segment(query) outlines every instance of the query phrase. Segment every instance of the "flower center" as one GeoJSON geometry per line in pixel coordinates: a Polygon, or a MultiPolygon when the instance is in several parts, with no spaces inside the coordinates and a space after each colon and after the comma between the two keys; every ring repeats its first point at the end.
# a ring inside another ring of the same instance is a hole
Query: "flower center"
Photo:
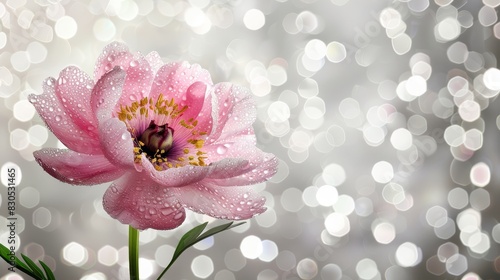
{"type": "Polygon", "coordinates": [[[151,120],[149,127],[143,132],[141,136],[139,141],[144,143],[143,150],[150,156],[154,155],[158,153],[165,153],[169,151],[173,144],[173,136],[174,130],[166,124],[160,126],[156,125],[154,120],[151,120]]]}
{"type": "Polygon", "coordinates": [[[139,164],[144,156],[152,163],[157,170],[161,170],[188,165],[205,166],[206,153],[202,151],[204,140],[206,133],[197,129],[198,121],[191,118],[186,120],[182,117],[188,106],[178,107],[173,98],[167,101],[161,93],[156,100],[146,97],[138,101],[133,102],[129,105],[120,105],[120,110],[115,114],[119,119],[125,123],[134,141],[134,146],[135,162],[139,164]]]}

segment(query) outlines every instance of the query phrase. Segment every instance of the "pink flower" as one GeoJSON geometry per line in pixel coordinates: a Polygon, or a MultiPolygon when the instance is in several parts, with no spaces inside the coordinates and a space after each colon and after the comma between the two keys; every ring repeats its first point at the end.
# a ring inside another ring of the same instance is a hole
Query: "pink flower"
{"type": "Polygon", "coordinates": [[[145,56],[129,52],[127,46],[121,43],[112,43],[105,48],[97,61],[93,80],[77,67],[68,67],[61,72],[58,79],[48,78],[43,85],[43,94],[28,97],[51,130],[68,149],[45,148],[34,153],[37,162],[50,174],[61,181],[77,185],[91,185],[114,181],[105,193],[103,200],[104,209],[114,218],[137,229],[171,229],[180,226],[185,218],[185,208],[217,218],[235,220],[246,219],[265,211],[264,198],[255,193],[250,185],[265,181],[276,172],[277,160],[272,154],[265,153],[256,147],[256,140],[252,126],[256,116],[253,100],[248,90],[229,83],[220,83],[213,86],[209,73],[198,65],[191,65],[185,62],[164,64],[157,53],[153,52],[145,56]]]}

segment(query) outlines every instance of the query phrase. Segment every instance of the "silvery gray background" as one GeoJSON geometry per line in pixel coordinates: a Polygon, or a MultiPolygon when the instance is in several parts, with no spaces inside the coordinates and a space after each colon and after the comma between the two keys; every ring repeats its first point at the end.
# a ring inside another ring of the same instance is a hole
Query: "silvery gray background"
{"type": "MultiPolygon", "coordinates": [[[[126,42],[132,51],[157,51],[166,61],[187,60],[209,70],[215,82],[230,81],[251,88],[258,103],[258,119],[255,126],[259,147],[280,157],[280,170],[270,182],[255,187],[267,197],[268,211],[230,232],[223,233],[187,251],[167,274],[167,279],[324,279],[497,279],[500,272],[500,241],[499,210],[495,203],[500,194],[496,172],[499,167],[498,83],[497,58],[500,33],[496,9],[500,1],[434,0],[275,0],[263,1],[157,0],[66,1],[48,0],[24,1],[5,0],[0,5],[0,68],[2,183],[8,166],[18,165],[23,177],[17,191],[18,232],[20,244],[18,252],[43,261],[53,268],[58,279],[127,279],[127,227],[109,218],[102,208],[101,199],[107,185],[77,187],[61,183],[49,176],[33,161],[32,152],[43,147],[62,146],[48,130],[27,100],[29,93],[41,93],[41,82],[48,76],[56,77],[65,66],[76,65],[92,76],[95,62],[104,45],[116,40],[126,42]]],[[[146,231],[141,233],[141,268],[143,278],[155,278],[168,262],[178,238],[192,226],[212,219],[191,213],[183,227],[167,232],[146,231]]],[[[7,236],[6,188],[0,188],[0,240],[4,243],[7,236]]],[[[5,275],[7,264],[1,263],[0,279],[22,279],[12,274],[5,275]]]]}

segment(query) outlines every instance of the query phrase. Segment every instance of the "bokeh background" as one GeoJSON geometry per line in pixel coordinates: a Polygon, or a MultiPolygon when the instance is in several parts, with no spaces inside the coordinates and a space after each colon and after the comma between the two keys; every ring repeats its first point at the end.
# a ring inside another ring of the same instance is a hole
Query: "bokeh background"
{"type": "MultiPolygon", "coordinates": [[[[209,239],[187,251],[167,274],[167,279],[265,280],[320,279],[324,280],[373,279],[500,279],[500,207],[495,204],[500,196],[498,171],[500,167],[500,104],[496,97],[500,91],[500,72],[497,68],[500,33],[497,8],[500,0],[229,0],[89,0],[3,0],[0,4],[0,116],[1,178],[6,185],[7,167],[17,166],[19,183],[17,190],[17,214],[18,252],[47,263],[59,279],[128,279],[127,227],[108,217],[102,208],[101,199],[107,185],[86,187],[63,184],[45,173],[34,161],[32,152],[43,147],[62,147],[61,143],[48,131],[28,100],[29,93],[41,93],[41,82],[48,76],[56,77],[67,65],[76,65],[92,76],[95,61],[104,46],[114,40],[126,42],[132,51],[146,53],[157,51],[165,61],[189,60],[209,70],[215,82],[230,81],[251,89],[257,101],[258,119],[255,126],[259,147],[280,157],[279,172],[268,182],[255,186],[267,199],[268,211],[239,227],[209,239]]],[[[169,261],[179,237],[193,226],[213,219],[189,212],[186,224],[172,231],[145,231],[141,233],[141,278],[154,280],[169,261]]],[[[7,236],[7,188],[0,187],[0,241],[5,244],[7,236]]],[[[8,274],[6,263],[0,263],[0,279],[29,279],[24,275],[8,274]]]]}

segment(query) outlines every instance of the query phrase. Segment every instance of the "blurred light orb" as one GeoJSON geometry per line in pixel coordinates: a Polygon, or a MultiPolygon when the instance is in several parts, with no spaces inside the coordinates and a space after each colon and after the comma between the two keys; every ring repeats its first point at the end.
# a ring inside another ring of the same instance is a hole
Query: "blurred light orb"
{"type": "Polygon", "coordinates": [[[243,18],[244,25],[250,30],[257,30],[261,28],[265,25],[265,16],[262,11],[261,11],[257,9],[249,9],[245,14],[243,18]]]}
{"type": "Polygon", "coordinates": [[[319,204],[319,205],[328,207],[332,206],[337,202],[338,196],[338,192],[336,187],[329,185],[323,185],[317,189],[316,195],[316,199],[319,204]]]}
{"type": "MultiPolygon", "coordinates": [[[[205,255],[200,255],[195,257],[192,261],[191,265],[191,269],[194,275],[199,278],[204,279],[208,278],[214,271],[214,266],[213,262],[211,258],[205,255]]],[[[142,271],[142,265],[141,267],[141,273],[142,271]]]]}
{"type": "Polygon", "coordinates": [[[329,214],[324,221],[325,227],[329,234],[336,237],[340,237],[344,236],[349,233],[350,229],[350,224],[349,220],[345,215],[338,213],[333,213],[329,214]]]}
{"type": "Polygon", "coordinates": [[[394,131],[393,132],[391,136],[390,141],[393,147],[397,150],[403,151],[409,149],[413,144],[413,138],[411,132],[404,128],[399,128],[394,131]]]}
{"type": "Polygon", "coordinates": [[[341,42],[333,41],[326,46],[326,56],[328,60],[334,63],[339,63],[343,61],[344,61],[347,56],[347,52],[345,46],[341,42]]]}
{"type": "Polygon", "coordinates": [[[256,236],[252,235],[248,235],[250,236],[247,236],[241,241],[240,246],[241,253],[248,259],[255,259],[259,257],[262,254],[263,250],[262,242],[260,238],[256,236]]]}
{"type": "Polygon", "coordinates": [[[357,274],[359,278],[364,279],[377,279],[375,278],[379,273],[378,268],[376,262],[371,259],[367,258],[364,258],[357,263],[355,269],[357,274]]]}
{"type": "Polygon", "coordinates": [[[401,15],[396,9],[392,8],[385,8],[380,14],[379,19],[380,23],[384,28],[389,29],[393,29],[399,26],[402,20],[401,15]]]}
{"type": "Polygon", "coordinates": [[[317,263],[313,260],[309,258],[305,258],[298,262],[296,270],[297,270],[297,273],[301,279],[314,279],[314,278],[318,273],[318,268],[317,263]]]}
{"type": "Polygon", "coordinates": [[[390,182],[394,176],[394,171],[393,167],[389,162],[385,161],[379,161],[373,165],[371,173],[372,176],[375,181],[382,184],[390,182]]]}
{"type": "Polygon", "coordinates": [[[498,91],[500,91],[500,70],[497,68],[488,68],[483,75],[483,82],[486,87],[491,90],[498,91]]]}
{"type": "Polygon", "coordinates": [[[472,183],[476,186],[480,187],[484,187],[490,183],[491,177],[491,172],[489,167],[486,163],[482,162],[478,162],[480,163],[477,163],[471,168],[470,173],[470,178],[472,183]]]}
{"type": "Polygon", "coordinates": [[[56,21],[54,28],[56,35],[62,39],[69,39],[73,38],[76,34],[78,27],[77,23],[73,17],[67,16],[63,16],[56,21]]]}
{"type": "Polygon", "coordinates": [[[420,263],[422,256],[421,249],[418,247],[413,243],[409,242],[405,242],[398,247],[395,254],[396,260],[400,266],[405,267],[412,267],[420,263]]]}
{"type": "Polygon", "coordinates": [[[88,260],[88,252],[86,248],[80,244],[75,242],[71,242],[65,246],[62,250],[62,256],[64,260],[72,265],[77,266],[83,266],[88,260]]]}
{"type": "Polygon", "coordinates": [[[461,31],[461,27],[457,19],[452,17],[448,17],[438,23],[435,28],[435,36],[437,41],[446,42],[451,41],[459,37],[461,31]]]}
{"type": "Polygon", "coordinates": [[[383,244],[388,244],[392,242],[395,238],[396,236],[396,232],[395,227],[390,223],[386,222],[376,223],[375,227],[373,227],[372,232],[375,239],[378,243],[383,244]]]}

